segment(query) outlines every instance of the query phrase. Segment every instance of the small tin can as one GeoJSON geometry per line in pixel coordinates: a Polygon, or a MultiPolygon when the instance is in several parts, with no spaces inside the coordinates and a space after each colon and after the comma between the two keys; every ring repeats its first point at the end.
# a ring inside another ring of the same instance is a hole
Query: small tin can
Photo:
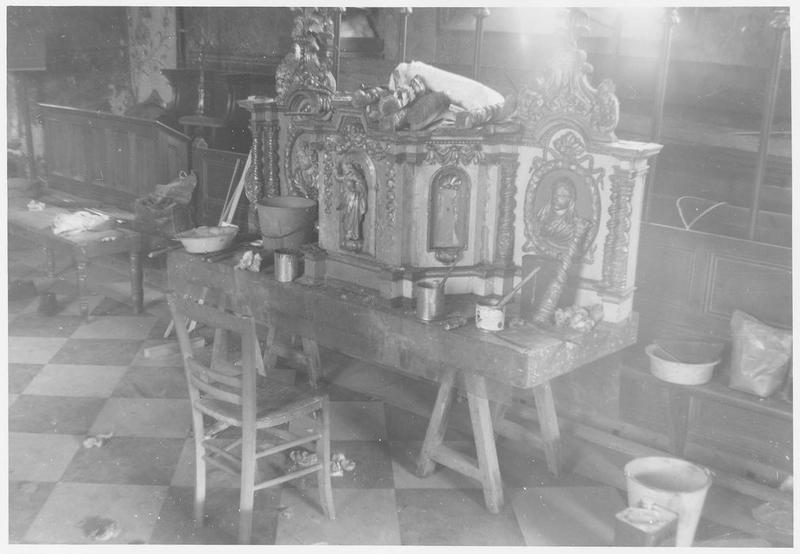
{"type": "Polygon", "coordinates": [[[416,314],[417,318],[423,321],[434,321],[440,319],[444,311],[444,291],[440,286],[440,281],[436,280],[423,280],[417,282],[415,286],[416,306],[416,314]]]}
{"type": "Polygon", "coordinates": [[[503,330],[505,325],[505,306],[496,307],[497,299],[479,301],[476,305],[476,312],[475,316],[476,326],[479,330],[489,332],[494,332],[503,330]]]}
{"type": "Polygon", "coordinates": [[[274,252],[274,265],[275,279],[280,282],[290,282],[301,275],[301,254],[298,250],[292,249],[276,249],[274,252]]]}

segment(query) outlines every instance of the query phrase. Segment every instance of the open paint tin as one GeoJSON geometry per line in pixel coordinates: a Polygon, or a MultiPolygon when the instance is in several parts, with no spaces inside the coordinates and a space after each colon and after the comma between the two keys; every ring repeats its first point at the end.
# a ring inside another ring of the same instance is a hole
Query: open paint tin
{"type": "Polygon", "coordinates": [[[477,328],[482,331],[490,332],[494,332],[503,330],[505,326],[505,306],[497,306],[498,299],[485,299],[476,304],[475,320],[477,328]]]}

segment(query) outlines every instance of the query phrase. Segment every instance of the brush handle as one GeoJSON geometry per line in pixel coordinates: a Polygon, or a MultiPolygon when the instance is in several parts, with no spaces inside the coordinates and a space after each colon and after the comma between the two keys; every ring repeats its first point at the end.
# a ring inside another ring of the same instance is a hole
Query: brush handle
{"type": "Polygon", "coordinates": [[[495,307],[501,307],[508,303],[515,293],[541,269],[541,267],[536,267],[526,276],[521,280],[519,284],[515,287],[496,304],[495,307]]]}
{"type": "Polygon", "coordinates": [[[454,262],[448,269],[445,274],[444,276],[437,286],[437,288],[442,289],[443,289],[444,285],[444,284],[450,276],[453,270],[455,269],[456,265],[454,262]]]}

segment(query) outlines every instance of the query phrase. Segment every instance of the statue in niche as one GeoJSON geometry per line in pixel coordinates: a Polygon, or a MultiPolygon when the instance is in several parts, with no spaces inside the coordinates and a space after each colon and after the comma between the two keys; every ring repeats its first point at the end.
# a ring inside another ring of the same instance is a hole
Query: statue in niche
{"type": "Polygon", "coordinates": [[[363,170],[356,162],[348,161],[340,164],[334,177],[339,185],[340,199],[337,210],[341,211],[341,226],[343,233],[342,245],[346,250],[360,251],[363,244],[362,224],[367,208],[367,181],[363,170]]]}
{"type": "Polygon", "coordinates": [[[295,156],[292,179],[295,191],[306,198],[317,199],[318,194],[317,185],[318,170],[317,157],[317,153],[309,147],[308,143],[304,143],[301,147],[296,149],[295,156]]]}
{"type": "Polygon", "coordinates": [[[528,243],[524,246],[524,250],[529,251],[533,250],[542,255],[554,258],[560,258],[566,253],[576,234],[576,228],[579,217],[576,210],[576,193],[575,186],[572,180],[566,177],[560,177],[552,183],[550,201],[537,210],[533,219],[528,243]]]}

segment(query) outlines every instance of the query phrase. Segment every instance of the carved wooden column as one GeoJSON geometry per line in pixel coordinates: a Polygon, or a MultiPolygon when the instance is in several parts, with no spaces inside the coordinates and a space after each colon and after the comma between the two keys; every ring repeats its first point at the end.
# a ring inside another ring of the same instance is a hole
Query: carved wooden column
{"type": "Polygon", "coordinates": [[[641,172],[636,170],[625,170],[616,166],[615,171],[610,177],[611,184],[610,205],[608,209],[609,217],[607,225],[608,231],[604,247],[604,261],[602,271],[602,284],[606,291],[615,294],[624,294],[632,284],[627,282],[627,272],[632,212],[633,208],[632,201],[636,180],[641,172]]]}
{"type": "Polygon", "coordinates": [[[249,202],[248,213],[248,231],[257,233],[259,229],[256,205],[263,197],[279,196],[280,192],[278,173],[277,151],[278,129],[277,102],[273,99],[264,97],[252,97],[237,103],[243,108],[250,112],[250,127],[252,138],[250,154],[251,166],[245,177],[245,194],[249,202]]]}
{"type": "Polygon", "coordinates": [[[516,198],[517,193],[516,180],[517,170],[519,166],[518,156],[515,152],[513,155],[500,156],[500,206],[500,216],[498,224],[495,255],[495,263],[503,266],[507,266],[513,263],[516,198]]]}

